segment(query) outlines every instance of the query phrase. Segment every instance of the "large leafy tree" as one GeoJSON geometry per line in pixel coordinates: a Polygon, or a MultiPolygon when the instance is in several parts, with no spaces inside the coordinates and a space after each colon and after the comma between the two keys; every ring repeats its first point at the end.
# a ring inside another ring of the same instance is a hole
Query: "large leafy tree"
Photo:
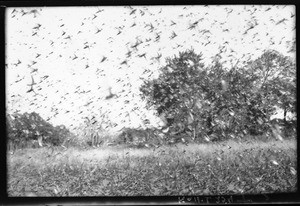
{"type": "Polygon", "coordinates": [[[261,95],[261,104],[268,112],[269,116],[275,113],[275,106],[283,109],[284,113],[284,122],[286,126],[288,125],[287,116],[287,112],[295,113],[296,105],[296,68],[295,64],[290,57],[285,56],[274,50],[268,50],[263,53],[263,55],[254,61],[250,63],[250,68],[257,77],[257,81],[255,82],[256,94],[261,95]]]}
{"type": "MultiPolygon", "coordinates": [[[[251,66],[254,72],[260,76],[259,83],[258,81],[260,91],[263,95],[268,97],[271,102],[272,100],[274,104],[285,110],[285,115],[287,111],[295,112],[296,94],[296,68],[295,64],[290,57],[285,56],[276,51],[272,50],[267,50],[263,55],[252,63],[251,66]]],[[[286,115],[284,118],[286,119],[286,115]]]]}
{"type": "Polygon", "coordinates": [[[206,71],[204,69],[204,64],[201,63],[202,55],[195,54],[194,50],[190,50],[181,53],[173,58],[166,58],[167,64],[160,69],[161,73],[157,80],[145,81],[145,84],[141,88],[142,98],[146,98],[148,107],[154,107],[159,115],[167,120],[167,125],[172,128],[174,134],[189,128],[192,130],[194,121],[195,105],[197,100],[202,98],[201,90],[205,89],[205,85],[201,83],[204,79],[206,75],[206,71]]]}
{"type": "Polygon", "coordinates": [[[226,121],[220,118],[232,113],[230,112],[226,114],[224,108],[228,108],[228,104],[230,97],[228,91],[228,80],[223,78],[227,78],[220,62],[218,58],[215,59],[214,64],[211,68],[205,68],[202,62],[202,54],[196,54],[192,49],[181,53],[176,57],[167,59],[167,65],[161,68],[161,74],[158,79],[146,82],[141,88],[143,97],[147,97],[148,105],[155,107],[159,115],[164,114],[168,122],[168,126],[173,128],[175,134],[181,132],[185,132],[194,138],[202,135],[209,135],[223,127],[226,121]]]}
{"type": "Polygon", "coordinates": [[[158,79],[146,81],[141,87],[142,97],[146,99],[148,107],[154,107],[159,115],[165,118],[172,134],[177,134],[184,132],[194,137],[205,137],[211,135],[218,139],[223,138],[227,138],[233,134],[249,134],[254,135],[261,134],[267,130],[270,117],[274,112],[274,106],[279,105],[289,111],[293,110],[293,105],[295,101],[293,95],[295,91],[293,74],[295,73],[293,65],[289,59],[274,51],[268,51],[255,61],[249,62],[249,66],[241,68],[235,67],[228,69],[223,68],[220,56],[215,57],[210,67],[204,67],[201,54],[197,54],[192,50],[179,53],[179,56],[175,56],[167,59],[167,64],[160,69],[161,73],[158,79]],[[279,84],[274,84],[274,80],[280,82],[279,84]]]}

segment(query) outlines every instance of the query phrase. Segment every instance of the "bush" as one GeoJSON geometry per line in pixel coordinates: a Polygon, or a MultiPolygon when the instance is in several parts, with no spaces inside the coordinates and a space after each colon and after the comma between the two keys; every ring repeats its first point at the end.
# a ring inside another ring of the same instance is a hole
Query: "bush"
{"type": "Polygon", "coordinates": [[[15,113],[11,115],[9,114],[6,115],[6,120],[7,130],[8,142],[20,148],[29,147],[35,145],[34,141],[37,141],[42,135],[43,139],[43,143],[52,145],[57,146],[61,145],[71,134],[69,130],[63,125],[57,126],[55,127],[48,122],[43,119],[39,114],[33,112],[31,113],[25,113],[23,114],[15,113]]]}

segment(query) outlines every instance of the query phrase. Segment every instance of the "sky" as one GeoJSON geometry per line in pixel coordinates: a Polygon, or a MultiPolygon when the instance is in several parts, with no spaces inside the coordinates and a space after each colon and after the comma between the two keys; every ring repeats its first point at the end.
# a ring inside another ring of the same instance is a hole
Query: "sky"
{"type": "Polygon", "coordinates": [[[6,105],[8,113],[19,112],[37,112],[45,119],[55,125],[64,124],[72,130],[84,122],[86,117],[91,119],[94,115],[99,122],[101,115],[106,115],[117,129],[127,126],[137,127],[141,125],[142,119],[149,119],[152,125],[156,125],[160,123],[151,110],[146,110],[139,96],[139,87],[142,83],[141,78],[154,79],[158,77],[160,68],[165,65],[165,58],[172,57],[180,52],[193,48],[196,53],[202,53],[204,64],[209,65],[216,54],[222,55],[223,66],[229,67],[237,63],[240,67],[247,61],[259,57],[266,49],[274,49],[295,59],[295,52],[291,49],[295,41],[295,6],[275,5],[254,6],[250,5],[227,5],[225,6],[133,6],[63,7],[7,8],[6,14],[6,105]],[[106,100],[109,93],[109,87],[115,96],[106,100]],[[33,78],[34,83],[32,87],[34,91],[30,91],[33,78]]]}

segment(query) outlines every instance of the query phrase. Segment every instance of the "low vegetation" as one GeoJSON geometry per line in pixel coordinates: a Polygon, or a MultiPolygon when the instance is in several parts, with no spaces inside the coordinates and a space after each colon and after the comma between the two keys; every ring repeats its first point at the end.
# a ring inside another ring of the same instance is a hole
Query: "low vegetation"
{"type": "Polygon", "coordinates": [[[119,146],[86,150],[81,150],[77,148],[69,148],[65,150],[57,148],[54,152],[47,148],[17,150],[14,155],[8,157],[8,196],[25,196],[29,191],[38,196],[128,196],[177,195],[255,194],[259,193],[290,192],[296,191],[297,176],[296,171],[296,140],[290,140],[262,142],[253,140],[249,141],[236,141],[230,140],[222,143],[192,144],[188,145],[178,144],[148,149],[136,149],[119,146]]]}

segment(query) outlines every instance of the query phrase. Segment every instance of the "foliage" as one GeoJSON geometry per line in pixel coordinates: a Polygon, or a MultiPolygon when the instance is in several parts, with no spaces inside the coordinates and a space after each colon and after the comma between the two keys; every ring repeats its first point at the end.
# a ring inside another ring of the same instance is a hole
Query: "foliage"
{"type": "Polygon", "coordinates": [[[145,147],[158,146],[163,144],[165,138],[164,134],[153,128],[142,129],[134,128],[124,128],[118,136],[117,140],[115,142],[119,144],[127,144],[128,146],[139,147],[145,147]]]}
{"type": "Polygon", "coordinates": [[[273,50],[269,50],[256,60],[252,62],[248,62],[248,66],[242,68],[234,67],[228,70],[222,66],[220,56],[216,55],[211,66],[205,68],[202,62],[202,54],[196,54],[192,49],[184,52],[180,52],[178,57],[168,58],[166,66],[160,68],[161,74],[157,79],[151,80],[145,80],[140,89],[142,98],[146,99],[148,108],[154,107],[161,118],[166,120],[171,135],[188,134],[193,137],[194,141],[198,137],[204,138],[213,136],[220,140],[228,138],[233,134],[246,135],[244,134],[259,135],[271,129],[270,116],[275,112],[275,105],[287,111],[295,112],[295,85],[295,65],[290,59],[273,50]]]}
{"type": "MultiPolygon", "coordinates": [[[[263,55],[254,61],[249,64],[250,65],[249,69],[251,69],[252,73],[258,77],[254,84],[256,99],[256,105],[257,110],[262,111],[266,114],[267,121],[273,113],[276,107],[280,108],[284,110],[284,131],[290,130],[291,122],[286,119],[287,112],[295,113],[296,105],[296,69],[295,64],[290,57],[287,57],[274,50],[267,50],[263,55]]],[[[273,127],[268,120],[264,129],[273,127]]],[[[290,132],[285,132],[286,137],[290,132]]]]}
{"type": "Polygon", "coordinates": [[[266,100],[266,103],[271,103],[272,106],[277,106],[280,108],[284,109],[285,113],[284,119],[286,119],[286,111],[295,112],[296,100],[296,68],[295,64],[290,57],[284,56],[278,52],[273,50],[268,50],[259,58],[252,63],[251,64],[251,68],[253,71],[253,73],[260,77],[256,83],[258,88],[258,92],[262,94],[266,100]]]}
{"type": "Polygon", "coordinates": [[[92,146],[92,141],[91,137],[96,134],[99,135],[99,141],[103,143],[107,139],[108,133],[106,129],[111,122],[108,118],[107,115],[107,113],[103,112],[105,113],[101,113],[99,118],[94,117],[96,116],[89,117],[87,116],[82,124],[77,128],[78,132],[78,135],[83,137],[84,139],[85,144],[92,146]]]}
{"type": "Polygon", "coordinates": [[[70,131],[63,125],[57,126],[55,127],[48,122],[43,119],[39,114],[33,112],[31,113],[25,113],[23,114],[15,113],[11,115],[9,114],[6,115],[7,129],[8,142],[13,142],[11,143],[19,145],[21,144],[25,144],[30,141],[35,140],[42,136],[44,143],[49,144],[55,145],[59,145],[70,135],[70,131]]]}
{"type": "Polygon", "coordinates": [[[188,118],[193,118],[192,109],[193,109],[197,112],[195,105],[196,99],[203,99],[200,91],[207,89],[206,85],[201,82],[206,81],[206,71],[200,69],[204,69],[204,65],[201,61],[202,55],[195,54],[193,50],[186,51],[188,52],[179,53],[179,56],[172,59],[168,58],[167,60],[167,65],[161,69],[161,74],[157,80],[149,81],[145,81],[145,84],[141,87],[142,97],[147,100],[148,107],[155,106],[158,114],[164,116],[167,121],[167,125],[171,128],[171,132],[175,133],[179,133],[188,128],[188,126],[192,126],[192,121],[188,118]]]}

